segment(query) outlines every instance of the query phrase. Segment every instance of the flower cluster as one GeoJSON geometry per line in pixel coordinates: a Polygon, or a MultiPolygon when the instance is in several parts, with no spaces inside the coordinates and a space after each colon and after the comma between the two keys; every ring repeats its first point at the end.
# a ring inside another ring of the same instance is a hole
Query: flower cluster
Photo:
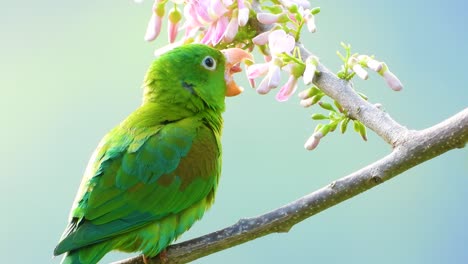
{"type": "Polygon", "coordinates": [[[354,54],[351,55],[351,46],[341,43],[342,46],[345,50],[347,54],[343,55],[338,51],[337,54],[343,62],[342,69],[337,75],[342,79],[349,80],[356,75],[360,78],[364,80],[368,80],[368,72],[364,69],[367,68],[377,73],[382,76],[387,84],[392,90],[397,91],[402,90],[403,86],[400,80],[391,72],[386,64],[382,62],[375,60],[373,56],[354,54]]]}
{"type": "Polygon", "coordinates": [[[222,41],[229,43],[233,41],[240,27],[245,26],[249,20],[250,8],[251,3],[247,0],[190,0],[186,1],[178,0],[155,0],[152,10],[152,15],[147,28],[144,40],[151,41],[155,39],[159,36],[161,29],[166,7],[169,1],[174,5],[168,13],[168,38],[170,43],[174,43],[180,30],[185,30],[182,42],[195,42],[202,43],[207,45],[216,46],[222,41]],[[182,18],[186,18],[181,27],[182,18]]]}
{"type": "MultiPolygon", "coordinates": [[[[316,56],[303,57],[297,43],[304,28],[311,33],[316,32],[315,16],[320,12],[320,7],[312,8],[309,0],[264,0],[255,2],[256,8],[252,8],[253,0],[155,0],[152,9],[152,15],[147,28],[145,39],[151,41],[157,38],[160,33],[164,17],[167,16],[167,26],[168,38],[170,45],[157,50],[156,54],[166,51],[176,45],[195,42],[201,43],[221,49],[227,47],[235,47],[251,51],[256,47],[263,54],[264,62],[259,63],[247,62],[247,77],[251,85],[258,94],[266,94],[276,88],[281,87],[275,97],[277,101],[285,102],[296,92],[300,77],[306,86],[312,87],[299,93],[300,104],[306,108],[316,104],[329,112],[328,116],[320,114],[314,114],[311,119],[318,120],[329,120],[329,124],[318,124],[313,134],[306,142],[305,148],[309,150],[315,149],[323,137],[332,132],[339,126],[343,134],[349,122],[353,121],[355,130],[365,141],[367,138],[365,126],[357,120],[352,119],[345,110],[334,100],[334,106],[322,100],[327,97],[318,87],[312,86],[319,66],[319,60],[316,56]],[[285,82],[281,80],[281,76],[285,71],[289,77],[285,82]],[[167,4],[173,5],[166,15],[167,4]],[[257,86],[254,80],[262,78],[257,86]],[[183,37],[179,37],[181,31],[184,31],[183,37]]],[[[351,54],[350,45],[341,44],[347,53],[343,56],[338,51],[338,55],[343,61],[342,69],[337,74],[339,78],[349,81],[355,76],[365,80],[369,77],[367,68],[381,75],[391,89],[398,91],[403,87],[398,78],[391,72],[386,64],[377,60],[372,56],[355,54],[351,54]]],[[[363,99],[368,100],[365,95],[358,93],[363,99]]],[[[144,0],[133,0],[140,3],[144,0]]]]}
{"type": "Polygon", "coordinates": [[[255,45],[259,46],[264,55],[265,59],[265,63],[253,64],[248,68],[247,73],[251,84],[255,87],[255,83],[254,79],[261,76],[265,76],[260,83],[256,90],[259,94],[267,94],[273,89],[280,86],[282,69],[289,74],[289,78],[276,95],[276,99],[281,102],[288,100],[297,88],[298,79],[303,75],[305,84],[310,84],[315,74],[316,68],[318,61],[315,57],[307,58],[303,61],[296,47],[296,42],[299,38],[302,29],[305,24],[309,32],[316,32],[315,15],[319,13],[319,8],[310,9],[310,2],[301,0],[282,0],[280,5],[264,6],[265,12],[257,13],[256,18],[261,24],[269,25],[271,29],[256,36],[252,40],[255,45]]]}

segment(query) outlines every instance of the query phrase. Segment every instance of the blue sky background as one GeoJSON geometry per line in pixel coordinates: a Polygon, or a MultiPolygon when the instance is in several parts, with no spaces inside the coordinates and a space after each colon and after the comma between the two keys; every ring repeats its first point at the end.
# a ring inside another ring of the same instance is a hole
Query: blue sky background
{"type": "MultiPolygon", "coordinates": [[[[59,263],[59,258],[51,260],[52,252],[65,226],[69,210],[88,159],[101,137],[140,104],[142,78],[152,58],[153,49],[167,42],[165,34],[155,43],[144,43],[143,36],[150,13],[151,0],[138,5],[129,0],[73,1],[46,0],[42,1],[3,1],[0,10],[0,78],[1,162],[0,187],[1,223],[0,254],[4,263],[59,263]]],[[[274,234],[201,259],[194,263],[446,263],[468,263],[468,221],[468,152],[464,149],[453,151],[406,172],[394,179],[297,225],[287,234],[274,234]]],[[[355,52],[371,54],[386,62],[406,87],[402,92],[392,92],[378,75],[372,74],[369,81],[355,80],[356,88],[368,95],[371,101],[380,103],[395,119],[411,129],[421,129],[435,124],[467,107],[466,72],[468,33],[467,3],[463,1],[404,0],[384,1],[361,0],[349,1],[312,1],[323,10],[317,18],[318,32],[303,41],[330,69],[338,70],[340,63],[335,54],[341,41],[351,43],[355,52]]],[[[315,152],[306,152],[302,146],[316,124],[309,119],[314,110],[301,108],[296,97],[285,103],[275,102],[273,94],[261,97],[248,88],[243,96],[227,99],[225,118],[223,174],[215,206],[181,240],[191,238],[232,224],[240,218],[259,215],[307,194],[378,159],[392,150],[370,131],[369,142],[362,142],[356,134],[340,135],[336,133],[328,135],[315,152]]],[[[130,256],[113,252],[105,258],[104,263],[130,256]]],[[[236,78],[247,87],[243,74],[236,78]]]]}

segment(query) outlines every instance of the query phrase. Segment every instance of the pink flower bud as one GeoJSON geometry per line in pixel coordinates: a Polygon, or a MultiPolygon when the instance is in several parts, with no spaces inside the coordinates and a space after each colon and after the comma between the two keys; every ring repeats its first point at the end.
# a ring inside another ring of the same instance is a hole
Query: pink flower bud
{"type": "Polygon", "coordinates": [[[382,68],[383,67],[381,62],[377,61],[373,59],[369,59],[367,62],[367,67],[376,72],[379,72],[382,68]]]}
{"type": "Polygon", "coordinates": [[[152,41],[157,38],[160,33],[161,29],[162,21],[162,17],[159,16],[158,17],[154,11],[153,13],[148,24],[146,32],[144,39],[147,41],[152,41]]]}
{"type": "Polygon", "coordinates": [[[310,97],[310,93],[312,88],[308,88],[308,89],[301,91],[298,95],[298,97],[302,99],[306,99],[310,97]]]}
{"type": "Polygon", "coordinates": [[[311,56],[306,59],[306,66],[303,74],[303,78],[304,84],[306,84],[307,85],[312,83],[316,73],[317,67],[318,61],[317,63],[317,58],[311,56]]]}
{"type": "Polygon", "coordinates": [[[368,75],[367,71],[364,70],[360,64],[354,64],[352,68],[353,70],[361,79],[366,80],[368,79],[368,75]]]}
{"type": "Polygon", "coordinates": [[[309,98],[304,99],[300,101],[300,105],[304,107],[305,108],[309,107],[313,105],[313,101],[314,99],[313,97],[309,97],[309,98]]]}
{"type": "Polygon", "coordinates": [[[308,150],[312,150],[316,148],[320,142],[321,138],[323,138],[323,134],[320,132],[316,132],[307,140],[304,146],[304,148],[308,150]]]}
{"type": "Polygon", "coordinates": [[[179,23],[174,23],[170,21],[168,23],[168,35],[169,43],[173,43],[175,40],[177,36],[178,32],[178,27],[179,23]]]}
{"type": "Polygon", "coordinates": [[[308,31],[312,33],[316,32],[315,16],[310,13],[309,13],[303,18],[305,18],[308,31]]]}
{"type": "Polygon", "coordinates": [[[281,14],[262,13],[261,13],[258,13],[257,15],[257,19],[260,23],[265,24],[272,24],[278,22],[279,19],[281,15],[281,14]]]}
{"type": "Polygon", "coordinates": [[[402,90],[403,86],[400,80],[391,72],[387,69],[382,75],[387,84],[391,89],[395,91],[399,91],[402,90]]]}

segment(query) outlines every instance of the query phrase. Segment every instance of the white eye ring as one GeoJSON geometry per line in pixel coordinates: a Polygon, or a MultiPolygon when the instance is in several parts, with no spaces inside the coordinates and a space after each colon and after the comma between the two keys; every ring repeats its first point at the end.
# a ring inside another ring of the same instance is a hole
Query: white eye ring
{"type": "Polygon", "coordinates": [[[202,61],[201,64],[203,67],[211,71],[215,70],[217,65],[216,64],[216,60],[210,56],[206,56],[202,61]]]}

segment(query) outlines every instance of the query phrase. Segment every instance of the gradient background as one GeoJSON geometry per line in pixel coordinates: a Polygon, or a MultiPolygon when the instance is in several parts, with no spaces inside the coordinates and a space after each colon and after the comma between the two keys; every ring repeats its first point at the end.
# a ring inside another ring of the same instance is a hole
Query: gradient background
{"type": "MultiPolygon", "coordinates": [[[[54,0],[34,1],[3,1],[0,10],[0,84],[1,192],[0,254],[2,263],[58,263],[61,257],[51,260],[52,252],[66,224],[67,215],[88,159],[101,137],[141,103],[141,79],[152,59],[153,49],[166,42],[165,34],[155,43],[145,43],[142,39],[150,13],[151,0],[138,5],[129,0],[71,1],[54,0]]],[[[468,263],[468,151],[464,149],[452,151],[407,172],[389,182],[300,223],[287,234],[274,234],[201,259],[194,263],[468,263]]],[[[336,70],[340,63],[335,54],[340,41],[352,43],[354,52],[376,54],[378,59],[385,61],[406,86],[401,93],[391,91],[377,75],[371,74],[370,81],[355,80],[355,85],[375,102],[380,102],[396,120],[413,129],[421,129],[435,124],[467,107],[468,97],[466,90],[467,66],[468,21],[466,1],[404,0],[384,1],[366,0],[344,1],[321,1],[312,2],[323,9],[317,20],[318,32],[304,41],[329,68],[336,70]]],[[[248,88],[243,96],[228,99],[225,119],[223,176],[215,205],[181,240],[191,238],[232,224],[240,218],[259,215],[315,190],[372,162],[389,153],[390,148],[371,132],[367,143],[361,141],[357,134],[329,134],[316,151],[308,152],[301,147],[316,125],[309,118],[313,110],[300,108],[296,97],[286,103],[277,103],[272,94],[263,97],[248,88]]],[[[104,263],[130,256],[113,252],[105,258],[104,263]]],[[[245,76],[239,75],[238,79],[245,83],[245,76]]]]}

